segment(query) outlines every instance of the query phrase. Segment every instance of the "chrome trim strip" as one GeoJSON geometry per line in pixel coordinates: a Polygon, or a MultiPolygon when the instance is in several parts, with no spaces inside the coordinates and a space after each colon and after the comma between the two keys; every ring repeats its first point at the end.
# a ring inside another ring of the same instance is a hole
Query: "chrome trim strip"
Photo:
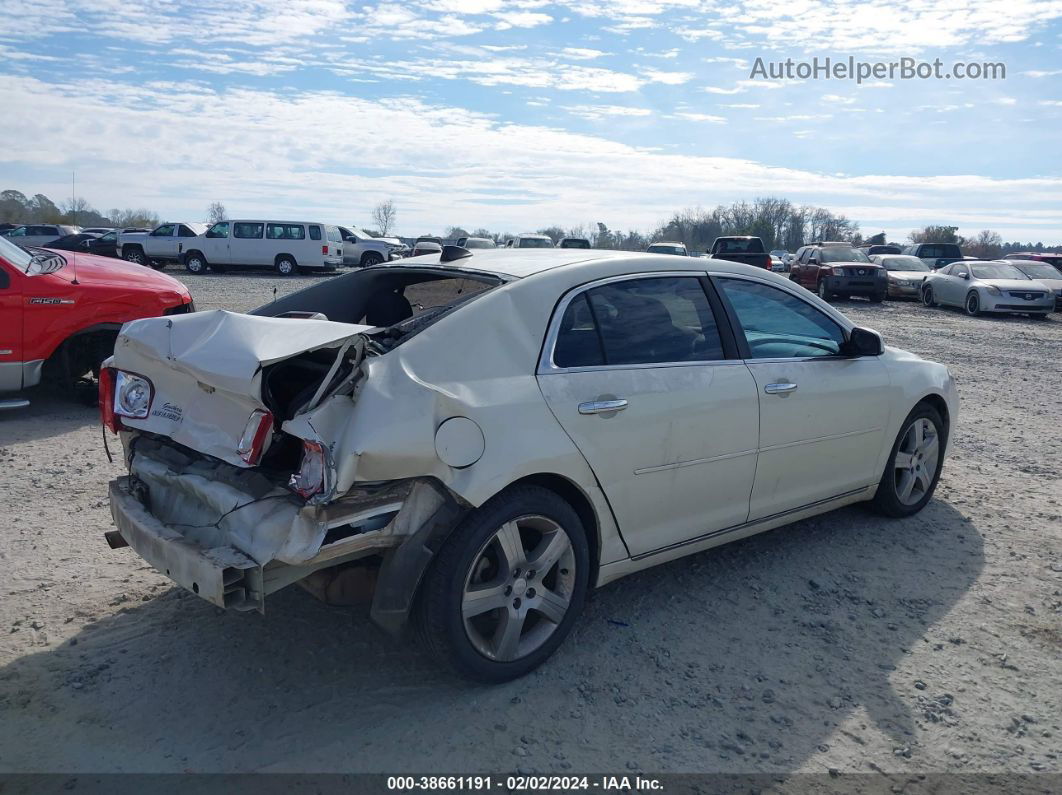
{"type": "Polygon", "coordinates": [[[713,457],[690,460],[668,464],[658,465],[636,469],[633,474],[638,475],[693,466],[701,464],[744,457],[750,455],[758,454],[756,449],[718,455],[713,457]]]}
{"type": "Polygon", "coordinates": [[[833,440],[880,432],[882,428],[867,429],[828,435],[826,436],[800,440],[782,444],[759,448],[758,452],[767,452],[799,446],[806,444],[833,440]]]}
{"type": "Polygon", "coordinates": [[[706,533],[690,539],[678,542],[647,552],[631,556],[631,560],[637,561],[658,554],[701,542],[722,535],[727,534],[760,524],[763,524],[788,515],[797,513],[849,497],[867,491],[868,485],[844,493],[820,500],[795,508],[773,514],[734,526],[706,533]]]}

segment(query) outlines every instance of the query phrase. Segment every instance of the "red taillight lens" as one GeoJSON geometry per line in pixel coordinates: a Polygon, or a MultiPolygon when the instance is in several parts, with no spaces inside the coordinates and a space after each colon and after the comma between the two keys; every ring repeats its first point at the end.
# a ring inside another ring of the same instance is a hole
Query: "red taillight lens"
{"type": "Polygon", "coordinates": [[[329,253],[329,246],[327,245],[322,245],[322,254],[324,255],[328,255],[329,253]]]}
{"type": "Polygon", "coordinates": [[[323,491],[325,486],[326,463],[324,447],[320,443],[304,440],[302,462],[299,471],[291,476],[289,486],[303,498],[308,498],[323,491]]]}
{"type": "Polygon", "coordinates": [[[100,370],[98,391],[98,401],[102,425],[116,434],[122,429],[121,423],[114,412],[115,383],[117,376],[117,372],[114,368],[106,367],[100,370]]]}
{"type": "Polygon", "coordinates": [[[258,409],[252,412],[239,441],[237,451],[243,461],[253,466],[257,464],[263,452],[266,440],[273,427],[273,416],[270,412],[258,409]]]}
{"type": "Polygon", "coordinates": [[[772,270],[772,261],[770,255],[766,255],[765,260],[764,267],[768,270],[772,270]]]}

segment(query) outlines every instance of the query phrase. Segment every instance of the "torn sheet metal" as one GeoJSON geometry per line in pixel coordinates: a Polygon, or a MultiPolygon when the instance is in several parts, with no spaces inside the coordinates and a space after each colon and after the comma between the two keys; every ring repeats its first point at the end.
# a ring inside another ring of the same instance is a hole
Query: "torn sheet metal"
{"type": "Polygon", "coordinates": [[[149,376],[155,390],[148,418],[122,420],[129,428],[164,435],[186,446],[239,467],[249,467],[236,452],[252,411],[267,408],[262,401],[262,367],[320,348],[344,348],[370,327],[317,320],[261,317],[218,310],[163,318],[136,320],[124,326],[116,342],[113,367],[149,376]]]}

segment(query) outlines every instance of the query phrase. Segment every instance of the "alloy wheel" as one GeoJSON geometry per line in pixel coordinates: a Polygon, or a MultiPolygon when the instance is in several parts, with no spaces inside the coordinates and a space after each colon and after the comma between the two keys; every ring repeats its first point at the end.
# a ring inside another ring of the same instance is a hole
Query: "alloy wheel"
{"type": "Polygon", "coordinates": [[[900,502],[906,505],[914,505],[924,498],[931,488],[937,469],[940,451],[939,437],[936,426],[927,418],[921,417],[913,421],[904,433],[894,459],[894,486],[896,495],[900,502]]]}
{"type": "Polygon", "coordinates": [[[570,538],[564,528],[549,518],[539,515],[528,515],[506,522],[491,536],[474,557],[465,581],[462,597],[462,616],[466,634],[475,649],[485,657],[494,661],[509,662],[520,659],[534,652],[554,633],[568,612],[576,583],[576,559],[570,538]]]}

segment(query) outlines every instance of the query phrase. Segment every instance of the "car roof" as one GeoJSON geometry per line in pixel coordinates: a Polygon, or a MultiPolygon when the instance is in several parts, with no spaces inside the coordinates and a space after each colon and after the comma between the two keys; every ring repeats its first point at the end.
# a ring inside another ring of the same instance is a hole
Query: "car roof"
{"type": "Polygon", "coordinates": [[[386,263],[374,267],[401,268],[443,267],[448,270],[465,271],[497,276],[506,280],[521,279],[556,270],[589,267],[603,262],[629,260],[632,267],[649,271],[673,271],[686,270],[703,272],[710,267],[711,271],[762,276],[766,269],[719,259],[709,259],[709,266],[699,258],[677,258],[671,255],[623,251],[609,251],[589,249],[528,249],[501,248],[476,250],[472,256],[437,264],[433,254],[386,263]]]}

